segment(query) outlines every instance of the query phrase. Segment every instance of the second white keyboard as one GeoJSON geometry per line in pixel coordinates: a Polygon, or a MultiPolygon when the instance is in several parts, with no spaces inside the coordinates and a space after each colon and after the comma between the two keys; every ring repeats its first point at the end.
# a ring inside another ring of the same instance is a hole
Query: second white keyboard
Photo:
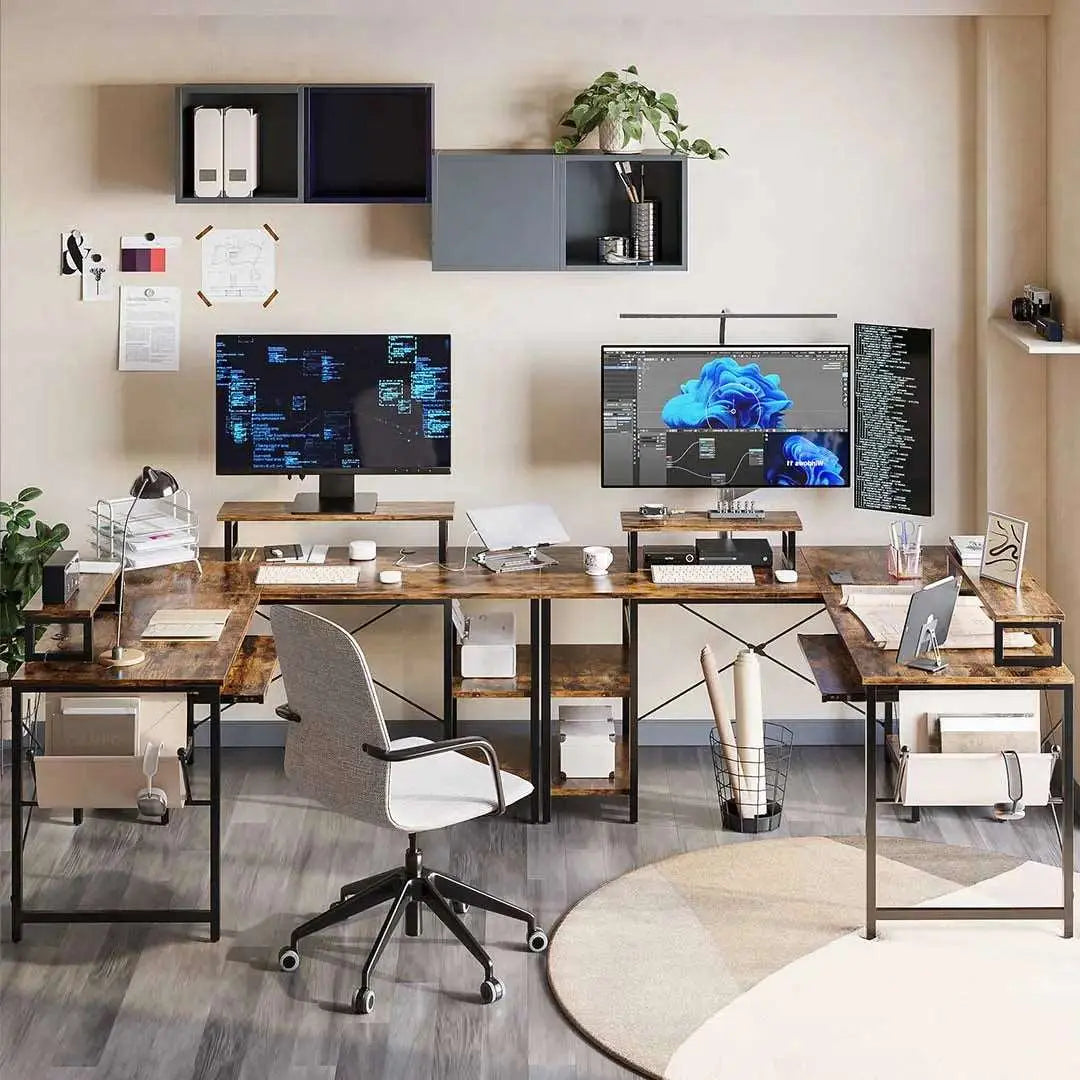
{"type": "Polygon", "coordinates": [[[691,564],[660,564],[651,566],[652,583],[664,585],[676,585],[681,584],[696,585],[755,584],[753,566],[741,564],[716,564],[695,563],[691,564]]]}
{"type": "Polygon", "coordinates": [[[340,564],[281,564],[276,563],[260,565],[256,574],[256,585],[307,585],[348,586],[357,584],[360,572],[360,567],[340,564]]]}

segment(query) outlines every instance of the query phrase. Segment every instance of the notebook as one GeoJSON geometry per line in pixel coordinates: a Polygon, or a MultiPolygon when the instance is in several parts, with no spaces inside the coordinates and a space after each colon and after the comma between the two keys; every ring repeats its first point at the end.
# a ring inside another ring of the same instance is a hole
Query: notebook
{"type": "Polygon", "coordinates": [[[159,609],[151,618],[141,636],[148,639],[174,640],[219,641],[232,609],[159,609]]]}

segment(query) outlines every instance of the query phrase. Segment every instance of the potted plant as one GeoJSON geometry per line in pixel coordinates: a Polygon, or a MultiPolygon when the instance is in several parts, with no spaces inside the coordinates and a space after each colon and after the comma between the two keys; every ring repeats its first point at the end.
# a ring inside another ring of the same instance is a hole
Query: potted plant
{"type": "Polygon", "coordinates": [[[56,552],[69,535],[69,527],[65,524],[49,526],[37,519],[35,511],[24,505],[43,494],[39,488],[28,487],[21,490],[13,502],[0,501],[0,621],[0,677],[9,676],[22,662],[25,656],[22,611],[41,586],[43,563],[56,552]]]}
{"type": "Polygon", "coordinates": [[[690,139],[684,134],[688,126],[680,121],[678,102],[672,94],[654,91],[640,81],[635,65],[616,71],[606,71],[575,97],[573,103],[560,119],[560,126],[570,129],[570,133],[557,139],[553,147],[555,153],[565,153],[574,148],[592,131],[598,129],[601,152],[616,154],[640,152],[643,124],[648,123],[672,154],[679,153],[715,160],[726,155],[727,151],[702,139],[690,139]]]}

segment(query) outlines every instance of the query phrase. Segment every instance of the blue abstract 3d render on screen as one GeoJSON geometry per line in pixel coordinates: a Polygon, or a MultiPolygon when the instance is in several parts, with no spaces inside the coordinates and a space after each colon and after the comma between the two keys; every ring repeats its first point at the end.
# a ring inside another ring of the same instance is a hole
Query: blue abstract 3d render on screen
{"type": "Polygon", "coordinates": [[[719,357],[705,363],[698,378],[689,380],[682,384],[680,393],[666,402],[661,414],[662,422],[670,429],[775,429],[783,426],[783,413],[794,404],[781,387],[779,375],[762,373],[758,364],[754,362],[741,365],[732,357],[719,357]]]}
{"type": "MultiPolygon", "coordinates": [[[[839,456],[827,443],[841,438],[840,433],[827,432],[792,434],[773,440],[766,462],[765,475],[768,485],[781,487],[788,486],[844,486],[843,465],[839,456]]],[[[838,442],[836,447],[843,450],[843,445],[838,442]]]]}

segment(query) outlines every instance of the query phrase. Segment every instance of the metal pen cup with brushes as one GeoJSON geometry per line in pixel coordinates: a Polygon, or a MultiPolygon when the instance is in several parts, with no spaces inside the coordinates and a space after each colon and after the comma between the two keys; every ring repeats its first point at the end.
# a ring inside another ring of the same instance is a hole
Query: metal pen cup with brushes
{"type": "Polygon", "coordinates": [[[641,264],[653,264],[657,259],[659,254],[657,248],[657,226],[659,205],[655,200],[644,200],[630,204],[630,223],[631,243],[636,249],[636,257],[641,264]]]}
{"type": "Polygon", "coordinates": [[[616,161],[613,166],[627,196],[630,212],[630,255],[639,264],[652,264],[658,256],[657,247],[657,236],[658,202],[645,198],[645,165],[640,165],[639,176],[636,182],[630,161],[616,161]]]}

